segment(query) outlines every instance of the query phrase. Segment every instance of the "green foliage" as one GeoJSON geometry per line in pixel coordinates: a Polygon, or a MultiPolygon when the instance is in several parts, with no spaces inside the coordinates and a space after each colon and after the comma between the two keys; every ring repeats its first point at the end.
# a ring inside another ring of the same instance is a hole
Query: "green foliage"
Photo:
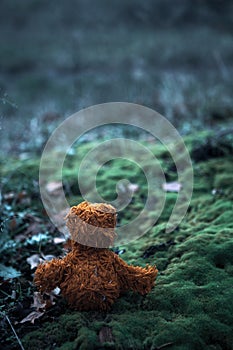
{"type": "Polygon", "coordinates": [[[1,171],[0,171],[2,191],[5,193],[14,191],[19,192],[25,190],[31,194],[39,190],[38,189],[39,165],[39,159],[37,158],[22,160],[11,158],[7,159],[0,159],[1,171]]]}

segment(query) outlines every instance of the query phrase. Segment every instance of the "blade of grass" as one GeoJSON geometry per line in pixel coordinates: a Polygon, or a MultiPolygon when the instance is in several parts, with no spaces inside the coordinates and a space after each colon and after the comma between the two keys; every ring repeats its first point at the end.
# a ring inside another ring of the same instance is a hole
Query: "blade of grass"
{"type": "Polygon", "coordinates": [[[9,318],[6,314],[5,317],[11,328],[16,338],[21,349],[21,350],[25,350],[23,346],[21,341],[18,336],[9,318]]]}

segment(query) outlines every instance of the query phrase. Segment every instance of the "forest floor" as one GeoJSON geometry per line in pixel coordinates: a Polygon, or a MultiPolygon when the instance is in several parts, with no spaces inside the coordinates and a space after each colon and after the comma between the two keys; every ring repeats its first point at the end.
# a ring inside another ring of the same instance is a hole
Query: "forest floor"
{"type": "MultiPolygon", "coordinates": [[[[218,134],[206,132],[184,138],[192,158],[194,173],[194,189],[189,211],[177,229],[169,234],[165,232],[165,227],[178,194],[176,189],[166,193],[166,203],[158,222],[147,234],[125,246],[114,247],[115,251],[129,264],[144,266],[148,264],[156,264],[159,272],[154,289],[145,297],[130,292],[122,296],[107,313],[93,312],[80,312],[69,309],[61,295],[54,296],[51,307],[45,309],[43,302],[39,297],[33,284],[33,274],[39,261],[64,255],[62,236],[49,220],[40,201],[38,184],[39,158],[24,160],[8,159],[8,163],[2,161],[1,174],[4,181],[2,185],[2,231],[0,293],[1,303],[1,342],[5,349],[18,349],[20,340],[24,349],[153,349],[232,349],[233,302],[232,295],[233,271],[233,257],[232,218],[233,206],[232,159],[233,151],[232,134],[226,131],[218,134]]],[[[135,168],[123,160],[116,160],[116,164],[110,163],[98,177],[98,190],[105,195],[106,200],[112,200],[114,196],[114,182],[126,177],[126,169],[130,182],[137,185],[132,202],[119,218],[119,225],[131,219],[142,209],[147,190],[139,169],[135,168]]],[[[96,142],[92,141],[79,144],[76,148],[77,152],[68,156],[68,166],[64,168],[64,189],[71,205],[82,200],[76,182],[75,168],[78,156],[81,160],[84,155],[96,142]]],[[[143,141],[161,161],[167,181],[174,181],[176,174],[167,150],[150,141],[143,141]]]]}

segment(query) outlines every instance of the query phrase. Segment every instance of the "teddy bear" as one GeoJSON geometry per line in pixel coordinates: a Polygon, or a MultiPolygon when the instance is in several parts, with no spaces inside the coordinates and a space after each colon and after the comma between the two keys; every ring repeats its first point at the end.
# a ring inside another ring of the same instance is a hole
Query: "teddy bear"
{"type": "Polygon", "coordinates": [[[70,252],[62,258],[55,258],[50,261],[42,263],[37,267],[34,277],[34,283],[42,293],[49,293],[57,287],[59,287],[62,295],[67,301],[69,306],[74,309],[81,311],[88,311],[93,310],[106,311],[110,309],[117,298],[121,296],[125,291],[131,290],[139,293],[142,295],[149,293],[154,285],[158,271],[155,266],[146,266],[145,268],[129,265],[120,258],[116,253],[108,248],[113,244],[116,237],[115,229],[117,215],[116,210],[112,205],[104,203],[92,203],[85,201],[78,205],[71,207],[66,219],[66,223],[71,235],[70,244],[70,252]]]}

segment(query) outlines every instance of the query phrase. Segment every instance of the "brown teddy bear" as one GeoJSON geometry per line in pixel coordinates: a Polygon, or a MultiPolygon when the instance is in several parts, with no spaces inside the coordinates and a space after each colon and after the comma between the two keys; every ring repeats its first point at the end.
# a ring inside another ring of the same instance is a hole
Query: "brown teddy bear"
{"type": "Polygon", "coordinates": [[[152,288],[158,272],[155,266],[147,266],[146,268],[130,266],[126,263],[115,253],[107,248],[113,244],[116,234],[113,229],[116,225],[116,212],[115,208],[108,204],[92,204],[85,201],[78,205],[71,208],[67,217],[67,226],[71,234],[71,251],[63,258],[52,260],[39,265],[35,273],[34,281],[36,285],[41,292],[50,292],[57,287],[61,288],[61,293],[65,298],[70,306],[77,310],[109,310],[116,299],[124,292],[128,290],[132,290],[143,295],[148,293],[152,288]]]}

